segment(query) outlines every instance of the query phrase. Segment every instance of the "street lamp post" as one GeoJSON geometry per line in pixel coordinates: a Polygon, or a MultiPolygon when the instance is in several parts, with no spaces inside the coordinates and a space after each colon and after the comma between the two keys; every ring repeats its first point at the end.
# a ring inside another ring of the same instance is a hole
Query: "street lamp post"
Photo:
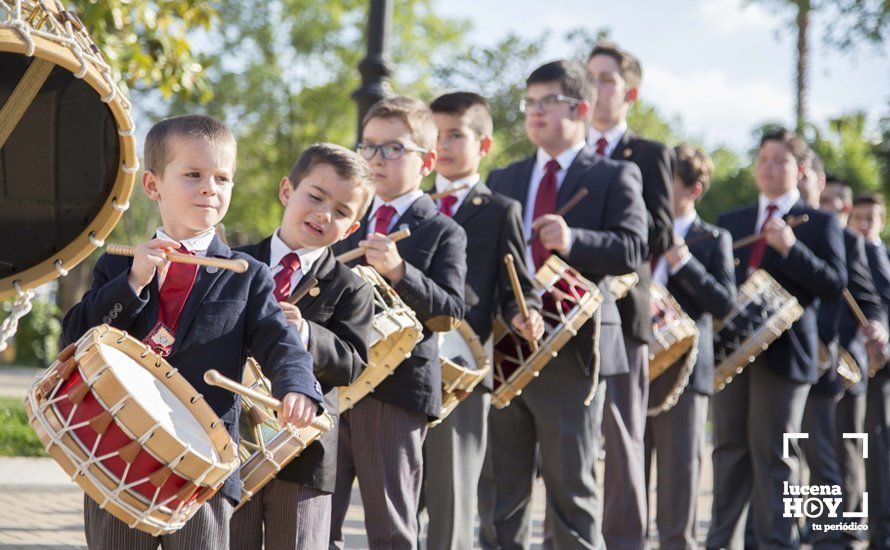
{"type": "Polygon", "coordinates": [[[388,56],[388,44],[392,18],[392,0],[370,0],[367,34],[367,55],[359,65],[359,71],[362,77],[362,85],[351,95],[358,107],[358,122],[357,141],[361,140],[363,118],[372,105],[381,99],[393,95],[389,84],[386,80],[392,73],[391,61],[388,56]]]}

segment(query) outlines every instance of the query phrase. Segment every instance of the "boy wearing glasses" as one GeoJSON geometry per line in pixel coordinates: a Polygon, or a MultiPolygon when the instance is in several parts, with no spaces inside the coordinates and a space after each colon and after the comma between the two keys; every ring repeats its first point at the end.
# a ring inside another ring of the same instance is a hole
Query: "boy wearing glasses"
{"type": "Polygon", "coordinates": [[[337,482],[332,505],[331,546],[344,547],[342,527],[347,512],[354,478],[358,478],[363,502],[368,542],[371,548],[417,548],[417,517],[423,470],[422,448],[429,421],[438,417],[441,407],[441,368],[435,331],[447,331],[457,326],[464,314],[464,289],[466,270],[466,235],[461,227],[438,211],[433,201],[419,189],[423,177],[435,168],[437,156],[435,149],[437,131],[431,112],[422,101],[404,97],[386,98],[373,106],[363,120],[363,141],[357,145],[358,152],[369,162],[375,182],[376,195],[368,213],[355,233],[334,247],[335,254],[360,246],[366,249],[365,260],[385,278],[424,325],[422,338],[410,355],[375,391],[341,416],[337,466],[337,482]],[[396,244],[386,235],[400,229],[409,229],[412,235],[396,244]]]}
{"type": "Polygon", "coordinates": [[[597,515],[599,506],[594,467],[600,440],[600,423],[605,391],[598,378],[628,371],[618,311],[607,285],[609,275],[627,274],[638,268],[646,254],[647,221],[638,166],[606,159],[585,143],[588,119],[597,93],[583,65],[567,61],[555,61],[539,67],[528,77],[524,105],[526,133],[538,150],[533,156],[490,174],[489,188],[523,204],[525,238],[538,234],[530,246],[530,268],[537,269],[550,254],[557,253],[572,267],[599,286],[603,295],[598,332],[590,320],[507,408],[489,412],[489,440],[479,498],[483,548],[529,547],[532,485],[535,475],[536,452],[540,454],[540,471],[546,487],[547,540],[553,548],[600,548],[604,546],[597,515]],[[554,213],[584,187],[589,194],[563,217],[554,213]],[[598,341],[598,356],[593,352],[598,341]]]}

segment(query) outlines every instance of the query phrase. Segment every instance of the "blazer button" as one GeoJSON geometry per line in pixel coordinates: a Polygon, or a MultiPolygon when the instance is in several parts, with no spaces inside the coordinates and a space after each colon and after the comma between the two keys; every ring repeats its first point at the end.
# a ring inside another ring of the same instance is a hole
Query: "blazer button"
{"type": "Polygon", "coordinates": [[[117,316],[117,311],[115,310],[111,310],[113,311],[110,311],[108,316],[112,319],[115,319],[117,316]]]}
{"type": "Polygon", "coordinates": [[[107,316],[104,316],[102,320],[103,322],[103,324],[109,324],[111,323],[111,319],[107,316]]]}
{"type": "Polygon", "coordinates": [[[120,312],[122,311],[122,306],[120,303],[116,303],[113,307],[114,311],[119,313],[120,312]]]}

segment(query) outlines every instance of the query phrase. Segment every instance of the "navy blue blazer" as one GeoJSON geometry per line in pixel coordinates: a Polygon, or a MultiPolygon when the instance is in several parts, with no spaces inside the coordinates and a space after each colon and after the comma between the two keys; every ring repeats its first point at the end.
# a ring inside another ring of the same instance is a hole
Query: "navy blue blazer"
{"type": "MultiPolygon", "coordinates": [[[[326,410],[335,420],[334,428],[324,434],[278,474],[278,478],[333,494],[336,483],[336,468],[339,408],[337,386],[349,385],[358,377],[367,364],[374,296],[371,287],[344,265],[336,261],[330,249],[324,251],[304,277],[314,277],[318,280],[317,295],[307,294],[297,304],[305,322],[309,324],[309,342],[307,348],[313,359],[313,371],[322,388],[326,410]]],[[[271,236],[256,244],[237,248],[241,252],[248,254],[267,265],[270,261],[271,249],[271,236]]]]}
{"type": "MultiPolygon", "coordinates": [[[[734,304],[736,292],[731,237],[726,230],[719,229],[697,217],[684,238],[688,241],[697,240],[687,245],[692,256],[678,272],[669,275],[666,287],[686,314],[695,321],[699,335],[696,360],[687,391],[691,391],[704,395],[712,395],[714,382],[714,356],[712,327],[714,318],[720,319],[729,313],[734,304]],[[711,233],[718,230],[718,238],[700,238],[711,233]]],[[[662,386],[673,382],[668,377],[659,377],[651,383],[650,394],[666,394],[671,388],[662,386]]]]}
{"type": "MultiPolygon", "coordinates": [[[[578,153],[568,170],[557,194],[557,208],[566,203],[582,186],[588,190],[588,195],[564,217],[572,231],[573,241],[566,262],[599,287],[603,295],[600,341],[601,365],[600,376],[607,376],[629,372],[621,325],[621,321],[614,298],[608,288],[608,276],[628,274],[639,268],[647,254],[646,242],[648,229],[645,205],[643,201],[640,170],[635,164],[610,160],[597,155],[594,147],[588,145],[578,153]]],[[[526,209],[531,176],[536,159],[532,156],[490,173],[488,184],[491,189],[517,201],[526,209]]],[[[574,354],[581,368],[589,370],[591,366],[593,326],[592,321],[585,324],[560,353],[574,354]]]]}
{"type": "MultiPolygon", "coordinates": [[[[369,397],[425,414],[432,419],[438,418],[441,411],[441,365],[438,355],[438,340],[432,331],[448,330],[464,317],[464,288],[466,276],[466,233],[455,221],[440,213],[428,195],[423,195],[412,203],[402,216],[395,221],[394,230],[410,229],[412,235],[395,244],[405,263],[405,275],[393,288],[404,302],[411,308],[424,326],[422,340],[416,345],[411,354],[369,397]]],[[[333,247],[334,254],[338,254],[353,249],[367,236],[370,210],[356,232],[333,247]]]]}
{"type": "MultiPolygon", "coordinates": [[[[890,319],[890,262],[886,248],[882,245],[867,242],[865,245],[867,258],[874,282],[884,308],[884,312],[890,319]]],[[[876,376],[890,377],[890,367],[884,366],[876,376]]]]}
{"type": "MultiPolygon", "coordinates": [[[[791,206],[788,216],[809,215],[809,221],[793,229],[797,240],[787,257],[783,258],[771,247],[767,246],[761,266],[787,291],[796,298],[804,310],[802,317],[770,346],[763,355],[769,368],[778,374],[802,383],[816,383],[818,375],[818,338],[816,318],[816,308],[819,299],[830,300],[839,296],[847,281],[843,234],[837,216],[808,207],[802,200],[791,206]]],[[[730,231],[734,241],[755,233],[758,210],[756,204],[722,214],[717,224],[730,231]]],[[[735,271],[737,286],[746,281],[751,245],[733,251],[739,262],[735,271]]]]}
{"type": "MultiPolygon", "coordinates": [[[[843,391],[842,382],[835,368],[838,360],[836,346],[841,345],[852,355],[861,369],[867,369],[868,356],[864,340],[859,333],[859,325],[841,296],[833,300],[822,302],[818,310],[818,330],[820,339],[829,349],[832,356],[831,367],[818,381],[812,390],[824,395],[836,395],[843,391]]],[[[848,284],[847,288],[868,319],[886,323],[882,305],[873,281],[866,256],[864,239],[856,233],[844,227],[844,238],[848,284]]],[[[865,390],[865,376],[861,382],[848,390],[852,393],[859,394],[865,390]]]]}
{"type": "MultiPolygon", "coordinates": [[[[248,261],[248,271],[242,274],[227,270],[201,267],[180,317],[172,350],[167,359],[195,388],[224,423],[235,443],[239,442],[240,397],[224,389],[206,384],[202,377],[209,368],[214,368],[227,377],[240,382],[248,353],[263,365],[264,372],[271,382],[273,396],[279,399],[291,391],[305,394],[321,405],[323,398],[320,385],[312,373],[312,361],[294,328],[288,326],[280,307],[273,297],[274,282],[268,268],[248,255],[232,251],[215,236],[207,251],[207,257],[242,258],[248,261]]],[[[127,281],[133,258],[103,254],[94,268],[92,287],[63,318],[63,336],[66,344],[76,341],[89,329],[105,322],[141,340],[155,325],[158,315],[158,286],[156,277],[137,296],[127,281]]],[[[239,478],[236,473],[226,480],[221,492],[237,502],[240,498],[239,478]]]]}

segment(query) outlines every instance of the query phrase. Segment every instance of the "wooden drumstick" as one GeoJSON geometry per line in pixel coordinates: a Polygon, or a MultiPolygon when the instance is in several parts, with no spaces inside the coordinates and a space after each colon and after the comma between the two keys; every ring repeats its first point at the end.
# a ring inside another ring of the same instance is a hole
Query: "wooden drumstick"
{"type": "Polygon", "coordinates": [[[848,289],[846,287],[842,292],[843,298],[854,317],[861,328],[868,328],[869,322],[866,316],[848,289]]]}
{"type": "Polygon", "coordinates": [[[712,231],[701,234],[685,240],[685,243],[687,246],[710,239],[719,237],[719,230],[713,229],[712,231]]]}
{"type": "Polygon", "coordinates": [[[3,147],[20,120],[31,104],[55,66],[52,62],[34,56],[23,76],[12,92],[0,111],[0,148],[3,147]]]}
{"type": "MultiPolygon", "coordinates": [[[[338,255],[335,259],[343,263],[349,262],[361,257],[365,254],[366,249],[360,246],[356,248],[338,255]]],[[[392,233],[387,236],[395,243],[411,235],[410,229],[406,228],[392,233]]]]}
{"type": "Polygon", "coordinates": [[[314,277],[309,277],[301,283],[290,296],[288,300],[290,304],[294,305],[313,289],[318,285],[318,279],[314,277]]]}
{"type": "MultiPolygon", "coordinates": [[[[516,270],[512,254],[507,254],[504,258],[508,271],[514,296],[520,308],[521,313],[526,323],[530,326],[531,324],[530,314],[524,297],[516,270]]],[[[533,353],[538,350],[538,345],[536,340],[529,341],[530,347],[533,353]]]]}
{"type": "MultiPolygon", "coordinates": [[[[210,369],[204,373],[204,380],[207,384],[219,387],[252,400],[281,413],[282,402],[275,398],[250,388],[226,377],[220,373],[215,369],[210,369]]],[[[314,418],[311,423],[312,427],[324,431],[330,430],[330,418],[325,415],[314,418]]]]}
{"type": "MultiPolygon", "coordinates": [[[[738,240],[733,243],[733,251],[749,245],[765,237],[764,233],[757,233],[738,240]]],[[[791,217],[786,221],[786,225],[791,228],[794,228],[801,225],[809,220],[809,216],[805,214],[797,217],[791,217]]]]}
{"type": "MultiPolygon", "coordinates": [[[[193,255],[183,254],[176,252],[165,252],[166,260],[172,262],[191,264],[230,270],[239,273],[243,273],[247,271],[249,263],[243,259],[232,259],[209,257],[204,257],[193,255]]],[[[106,248],[106,252],[113,255],[128,256],[133,257],[135,254],[136,247],[118,244],[108,244],[106,248]]]]}
{"type": "MultiPolygon", "coordinates": [[[[587,189],[582,187],[561,207],[555,212],[555,216],[563,217],[585,198],[589,193],[587,189]]],[[[538,236],[537,231],[535,231],[527,242],[527,244],[531,244],[538,236]]]]}
{"type": "Polygon", "coordinates": [[[454,186],[444,191],[430,194],[430,198],[435,201],[443,198],[457,193],[470,187],[471,184],[465,183],[458,185],[454,186]]]}

